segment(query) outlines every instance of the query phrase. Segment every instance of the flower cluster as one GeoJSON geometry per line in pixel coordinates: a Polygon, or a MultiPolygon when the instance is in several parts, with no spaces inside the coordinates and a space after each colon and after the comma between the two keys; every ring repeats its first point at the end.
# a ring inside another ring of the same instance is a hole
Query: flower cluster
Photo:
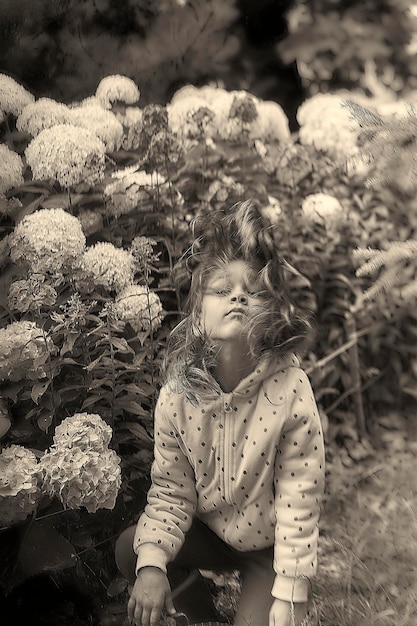
{"type": "Polygon", "coordinates": [[[154,254],[153,250],[156,245],[156,241],[150,238],[143,236],[138,236],[133,239],[131,245],[130,249],[136,261],[137,265],[140,270],[146,270],[151,268],[152,264],[158,260],[158,254],[154,254]]]}
{"type": "Polygon", "coordinates": [[[6,526],[24,520],[34,512],[41,497],[39,464],[34,453],[24,447],[17,445],[12,445],[4,449],[0,454],[0,526],[6,526]]]}
{"type": "Polygon", "coordinates": [[[77,217],[82,227],[84,233],[86,237],[87,237],[100,231],[103,227],[103,217],[101,212],[97,210],[87,209],[81,209],[77,217]]]}
{"type": "Polygon", "coordinates": [[[113,173],[112,180],[104,189],[104,193],[106,198],[106,207],[112,215],[117,216],[127,214],[136,209],[137,210],[145,211],[152,210],[154,196],[161,193],[161,188],[166,182],[162,176],[154,173],[149,174],[142,170],[138,170],[136,166],[131,166],[113,173]]]}
{"type": "Polygon", "coordinates": [[[63,420],[60,425],[56,427],[53,439],[55,446],[60,447],[70,448],[74,447],[84,451],[91,449],[97,451],[101,450],[109,445],[112,435],[112,428],[97,414],[90,414],[85,412],[76,414],[63,420]]]}
{"type": "Polygon", "coordinates": [[[25,217],[18,223],[13,234],[10,239],[11,256],[12,260],[18,263],[28,263],[33,273],[56,274],[68,269],[82,253],[85,247],[86,240],[79,220],[60,208],[39,210],[25,217]]]}
{"type": "Polygon", "coordinates": [[[243,185],[235,181],[232,177],[224,175],[220,175],[218,179],[212,182],[209,187],[205,196],[208,202],[213,202],[217,201],[222,203],[226,202],[232,203],[234,198],[236,201],[244,195],[245,190],[243,185]]]}
{"type": "Polygon", "coordinates": [[[324,223],[326,226],[339,224],[342,221],[344,213],[343,208],[340,203],[335,197],[322,193],[316,193],[307,196],[303,201],[302,206],[302,212],[308,222],[324,223]]]}
{"type": "Polygon", "coordinates": [[[126,107],[125,112],[117,111],[115,113],[116,117],[122,123],[124,134],[122,143],[122,147],[126,150],[134,150],[138,149],[141,143],[141,136],[143,121],[143,114],[141,109],[137,107],[126,107]]]}
{"type": "Polygon", "coordinates": [[[253,139],[259,139],[266,142],[273,142],[275,141],[287,143],[290,139],[289,120],[281,106],[277,103],[272,101],[258,101],[256,107],[258,115],[251,125],[249,131],[249,137],[253,139]]]}
{"type": "Polygon", "coordinates": [[[85,317],[97,303],[94,299],[88,302],[90,303],[83,302],[81,295],[78,293],[73,293],[66,302],[59,307],[62,313],[55,311],[50,312],[51,319],[58,323],[59,327],[69,330],[78,329],[85,325],[86,321],[85,317]]]}
{"type": "Polygon", "coordinates": [[[11,310],[16,310],[23,313],[29,311],[37,311],[44,306],[52,306],[56,303],[57,294],[56,290],[51,286],[45,283],[45,276],[42,274],[30,274],[28,279],[19,280],[12,283],[9,289],[8,298],[8,305],[11,310]]]}
{"type": "Polygon", "coordinates": [[[5,144],[0,144],[0,160],[1,164],[0,175],[0,193],[4,193],[15,187],[19,186],[24,182],[23,175],[23,162],[21,158],[18,154],[10,150],[5,144]]]}
{"type": "Polygon", "coordinates": [[[128,285],[133,283],[135,267],[135,259],[131,253],[123,249],[115,247],[111,242],[100,242],[90,247],[88,247],[80,259],[77,268],[77,272],[75,279],[79,289],[83,291],[89,291],[97,287],[102,287],[107,290],[118,292],[128,285]]]}
{"type": "Polygon", "coordinates": [[[55,351],[55,347],[51,338],[47,336],[45,332],[32,321],[17,321],[10,324],[5,327],[0,329],[0,343],[1,347],[0,358],[0,380],[4,380],[8,379],[14,381],[24,378],[34,380],[45,377],[47,372],[47,363],[50,356],[55,351]]]}
{"type": "Polygon", "coordinates": [[[358,152],[357,139],[358,134],[352,119],[351,113],[345,105],[343,98],[336,95],[319,93],[306,100],[297,110],[297,120],[300,124],[299,139],[303,145],[312,145],[315,149],[329,153],[332,157],[344,161],[358,152]]]}
{"type": "Polygon", "coordinates": [[[175,133],[181,142],[185,143],[185,147],[204,138],[214,137],[216,131],[215,120],[215,112],[211,109],[209,104],[200,96],[191,96],[187,98],[179,98],[175,100],[167,106],[169,126],[171,131],[175,133]]]}
{"type": "Polygon", "coordinates": [[[97,87],[95,95],[105,108],[110,109],[113,103],[120,102],[127,104],[134,104],[140,99],[140,92],[136,84],[128,77],[116,74],[108,76],[102,79],[97,87]]]}
{"type": "Polygon", "coordinates": [[[137,332],[144,330],[151,330],[155,331],[161,324],[163,317],[162,315],[163,311],[161,302],[158,295],[144,286],[136,285],[131,285],[123,290],[116,298],[114,307],[114,311],[117,317],[126,323],[129,323],[132,328],[137,332]]]}
{"type": "Polygon", "coordinates": [[[104,143],[91,131],[86,128],[82,129],[72,124],[59,124],[42,131],[31,142],[24,153],[31,168],[35,179],[43,180],[56,179],[64,189],[81,183],[92,184],[104,178],[105,160],[106,149],[104,143]]]}
{"type": "Polygon", "coordinates": [[[8,113],[17,117],[27,105],[34,101],[34,96],[18,83],[11,77],[4,74],[0,74],[0,111],[4,114],[8,115],[8,113]]]}
{"type": "Polygon", "coordinates": [[[287,142],[290,138],[289,121],[280,105],[274,102],[263,102],[247,91],[228,91],[219,87],[206,86],[199,88],[187,85],[176,92],[167,108],[170,127],[181,139],[190,142],[202,137],[232,141],[241,139],[242,133],[246,133],[249,139],[255,140],[287,142]]]}
{"type": "Polygon", "coordinates": [[[257,100],[253,95],[243,91],[227,91],[220,88],[218,96],[213,100],[212,105],[216,118],[216,137],[228,141],[235,141],[241,138],[243,133],[248,133],[252,123],[257,119],[257,110],[256,106],[257,100]]]}
{"type": "Polygon", "coordinates": [[[109,152],[117,150],[121,147],[123,136],[123,127],[121,123],[112,112],[103,108],[97,104],[89,104],[71,109],[71,115],[72,123],[76,126],[88,129],[96,135],[104,144],[109,152]]]}
{"type": "Polygon", "coordinates": [[[71,109],[65,105],[49,98],[40,98],[40,99],[27,105],[18,118],[16,124],[18,130],[26,132],[35,137],[43,130],[50,128],[59,124],[71,124],[72,120],[71,109]]]}
{"type": "Polygon", "coordinates": [[[88,512],[94,513],[100,508],[113,509],[121,483],[121,460],[114,450],[108,448],[112,433],[111,428],[96,414],[81,413],[65,419],[55,431],[54,443],[41,459],[40,464],[43,474],[43,487],[48,494],[57,496],[66,508],[78,509],[84,506],[88,512]]]}

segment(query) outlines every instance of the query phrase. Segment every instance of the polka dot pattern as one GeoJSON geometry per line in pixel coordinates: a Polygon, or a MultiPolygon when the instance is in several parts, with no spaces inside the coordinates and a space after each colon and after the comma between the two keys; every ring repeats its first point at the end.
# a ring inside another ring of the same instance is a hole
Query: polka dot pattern
{"type": "Polygon", "coordinates": [[[263,363],[231,393],[221,395],[203,407],[194,408],[180,395],[162,388],[155,416],[155,457],[152,469],[152,485],[148,495],[148,504],[139,521],[135,549],[140,550],[149,543],[160,545],[171,560],[179,550],[195,514],[228,544],[241,551],[262,549],[275,543],[275,571],[282,576],[311,576],[316,568],[317,530],[323,486],[324,466],[323,443],[319,418],[310,383],[295,357],[287,357],[283,368],[282,363],[270,374],[263,363]]]}

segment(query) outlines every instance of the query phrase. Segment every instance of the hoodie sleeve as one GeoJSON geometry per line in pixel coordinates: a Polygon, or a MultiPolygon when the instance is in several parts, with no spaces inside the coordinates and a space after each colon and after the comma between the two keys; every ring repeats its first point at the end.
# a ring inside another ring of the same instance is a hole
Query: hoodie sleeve
{"type": "Polygon", "coordinates": [[[155,411],[155,428],[154,459],[151,471],[151,486],[148,493],[147,504],[137,524],[133,547],[138,556],[136,570],[148,565],[156,566],[166,572],[166,565],[176,556],[184,542],[185,533],[189,530],[196,508],[196,494],[194,472],[185,454],[179,446],[174,425],[178,401],[171,401],[168,393],[162,388],[155,411]]]}
{"type": "Polygon", "coordinates": [[[310,384],[306,374],[300,368],[290,368],[287,384],[286,401],[286,418],[276,458],[275,473],[275,498],[276,518],[274,566],[276,577],[272,592],[273,596],[283,600],[299,602],[306,601],[308,596],[309,578],[315,575],[317,566],[318,523],[322,496],[324,489],[324,446],[319,414],[310,384]]]}

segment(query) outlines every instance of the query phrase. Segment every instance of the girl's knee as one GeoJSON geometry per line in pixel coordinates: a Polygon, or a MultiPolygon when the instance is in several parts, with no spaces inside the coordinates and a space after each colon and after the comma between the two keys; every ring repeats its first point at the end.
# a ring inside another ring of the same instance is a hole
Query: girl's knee
{"type": "Polygon", "coordinates": [[[131,582],[135,580],[135,566],[137,557],[133,549],[133,543],[136,527],[135,525],[129,527],[122,532],[116,541],[115,546],[115,560],[118,568],[125,578],[131,582]]]}

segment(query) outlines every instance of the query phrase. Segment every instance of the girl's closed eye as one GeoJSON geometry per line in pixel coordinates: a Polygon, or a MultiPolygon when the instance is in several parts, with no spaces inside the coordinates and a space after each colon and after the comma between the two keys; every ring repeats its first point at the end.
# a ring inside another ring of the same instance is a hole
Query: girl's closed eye
{"type": "Polygon", "coordinates": [[[257,298],[266,297],[267,294],[265,290],[257,289],[248,289],[247,292],[249,296],[253,298],[257,298]]]}
{"type": "Polygon", "coordinates": [[[225,288],[217,288],[215,291],[216,294],[219,295],[228,295],[226,294],[230,293],[230,288],[229,288],[223,287],[225,288]]]}

